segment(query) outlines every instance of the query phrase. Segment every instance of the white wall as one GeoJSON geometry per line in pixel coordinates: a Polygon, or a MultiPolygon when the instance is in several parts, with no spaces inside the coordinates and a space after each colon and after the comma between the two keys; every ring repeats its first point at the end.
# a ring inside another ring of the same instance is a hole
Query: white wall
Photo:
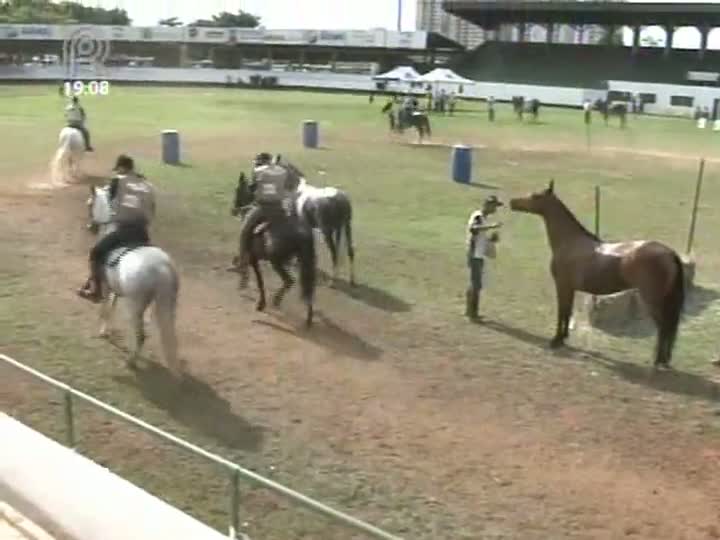
{"type": "Polygon", "coordinates": [[[77,540],[154,540],[165,539],[226,540],[223,535],[91,461],[4,414],[0,413],[0,474],[0,491],[21,512],[51,526],[52,531],[77,540]]]}
{"type": "MultiPolygon", "coordinates": [[[[92,78],[100,80],[158,83],[196,83],[218,84],[226,82],[228,75],[235,82],[239,77],[248,83],[250,75],[276,76],[280,86],[365,91],[375,90],[375,84],[369,75],[274,71],[174,68],[118,68],[104,68],[102,72],[82,71],[77,74],[86,79],[92,78]]],[[[608,81],[609,89],[614,90],[656,94],[657,102],[645,106],[646,113],[682,116],[692,116],[695,106],[708,107],[712,113],[714,99],[720,98],[720,88],[614,81],[608,81]],[[692,108],[670,106],[671,95],[693,96],[695,100],[692,108]]],[[[585,99],[593,100],[605,97],[605,91],[593,89],[484,82],[478,82],[473,85],[465,85],[463,96],[467,98],[484,99],[492,95],[496,100],[508,101],[515,95],[539,99],[543,104],[550,105],[580,107],[585,99]]],[[[0,66],[0,79],[59,81],[66,78],[62,66],[0,66]]]]}
{"type": "Polygon", "coordinates": [[[644,83],[625,81],[608,81],[609,89],[619,91],[635,93],[650,93],[656,95],[656,104],[645,104],[645,113],[678,116],[692,116],[696,106],[707,107],[712,115],[714,100],[720,98],[720,88],[716,87],[673,85],[666,84],[644,83]],[[673,95],[682,96],[692,96],[694,100],[692,107],[680,107],[671,105],[671,99],[673,95]]]}

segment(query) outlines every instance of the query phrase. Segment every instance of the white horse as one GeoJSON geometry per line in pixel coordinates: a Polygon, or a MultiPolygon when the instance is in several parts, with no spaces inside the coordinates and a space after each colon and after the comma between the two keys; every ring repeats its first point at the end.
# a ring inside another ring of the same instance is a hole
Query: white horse
{"type": "MultiPolygon", "coordinates": [[[[127,299],[130,319],[135,333],[135,345],[127,361],[129,368],[134,368],[145,340],[144,323],[144,314],[151,303],[155,301],[155,314],[160,334],[165,361],[172,374],[178,378],[182,376],[183,366],[177,355],[177,341],[175,329],[177,300],[179,289],[179,277],[173,261],[167,253],[158,247],[150,246],[142,246],[126,252],[126,248],[119,248],[109,254],[103,267],[104,277],[109,288],[109,294],[101,310],[100,337],[109,337],[108,328],[118,296],[127,299]],[[110,263],[119,257],[118,263],[110,263]]],[[[107,187],[101,188],[91,186],[89,204],[92,223],[98,226],[98,235],[100,239],[115,229],[115,224],[110,221],[109,191],[107,187]]]]}
{"type": "Polygon", "coordinates": [[[349,196],[344,191],[334,187],[318,187],[308,184],[304,175],[299,169],[289,162],[283,162],[280,155],[275,155],[274,163],[280,163],[288,168],[298,180],[298,184],[295,188],[296,197],[295,201],[297,214],[312,228],[321,232],[331,254],[333,269],[333,283],[338,280],[339,253],[343,236],[345,236],[347,254],[349,262],[350,284],[354,286],[356,282],[355,277],[354,260],[355,254],[352,229],[353,208],[349,196]]]}
{"type": "Polygon", "coordinates": [[[64,185],[73,180],[79,179],[80,169],[80,162],[85,152],[85,145],[83,136],[81,131],[76,128],[66,126],[61,130],[58,138],[59,146],[53,158],[51,165],[51,173],[52,183],[58,185],[64,185]]]}

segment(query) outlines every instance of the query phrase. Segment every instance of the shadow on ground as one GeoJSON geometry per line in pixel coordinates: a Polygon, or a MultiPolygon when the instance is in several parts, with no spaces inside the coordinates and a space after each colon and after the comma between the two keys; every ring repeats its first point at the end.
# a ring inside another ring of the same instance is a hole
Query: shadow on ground
{"type": "MultiPolygon", "coordinates": [[[[412,305],[401,298],[392,293],[377,287],[368,284],[358,283],[353,286],[346,279],[338,278],[335,282],[333,288],[345,294],[351,298],[364,303],[370,307],[393,313],[402,313],[411,311],[412,305]]],[[[319,273],[321,280],[331,283],[332,279],[329,274],[321,270],[319,273]]]]}
{"type": "MultiPolygon", "coordinates": [[[[696,374],[678,371],[657,371],[651,366],[646,366],[611,358],[605,354],[571,346],[567,346],[553,351],[559,357],[573,358],[579,356],[587,358],[631,383],[642,385],[655,390],[686,396],[713,402],[717,402],[720,397],[720,385],[713,381],[696,374]]],[[[500,321],[487,320],[481,323],[482,327],[518,340],[535,347],[549,350],[549,344],[550,336],[542,337],[500,321]]]]}
{"type": "Polygon", "coordinates": [[[330,350],[339,355],[365,360],[377,360],[382,354],[382,349],[366,341],[359,336],[341,327],[322,314],[316,311],[315,315],[316,321],[312,329],[294,328],[300,322],[282,313],[272,313],[273,317],[277,319],[280,323],[265,319],[253,319],[254,324],[262,325],[313,343],[330,350]]]}
{"type": "Polygon", "coordinates": [[[167,412],[170,416],[190,429],[206,436],[229,448],[250,451],[259,451],[263,439],[262,428],[254,426],[231,410],[229,402],[216,393],[212,387],[189,374],[181,383],[177,382],[165,367],[152,363],[132,374],[113,377],[116,381],[124,385],[137,387],[145,399],[167,412]]]}

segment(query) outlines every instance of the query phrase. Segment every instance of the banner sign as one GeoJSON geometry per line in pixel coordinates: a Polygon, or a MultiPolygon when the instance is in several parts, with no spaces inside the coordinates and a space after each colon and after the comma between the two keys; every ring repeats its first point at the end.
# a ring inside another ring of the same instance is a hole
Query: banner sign
{"type": "Polygon", "coordinates": [[[387,48],[425,49],[427,40],[427,32],[400,32],[384,30],[279,30],[240,28],[196,27],[166,27],[162,26],[150,27],[92,25],[21,25],[6,24],[0,26],[0,40],[64,40],[79,28],[88,28],[95,37],[112,41],[171,42],[234,44],[298,45],[340,47],[387,48]]]}

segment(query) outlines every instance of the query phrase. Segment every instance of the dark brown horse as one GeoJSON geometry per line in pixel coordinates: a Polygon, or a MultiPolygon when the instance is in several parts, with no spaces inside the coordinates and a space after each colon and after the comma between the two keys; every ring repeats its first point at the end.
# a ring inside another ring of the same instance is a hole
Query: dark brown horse
{"type": "Polygon", "coordinates": [[[680,257],[674,250],[656,241],[645,240],[616,243],[606,243],[586,229],[556,195],[551,181],[548,188],[523,198],[510,199],[510,208],[514,211],[536,214],[543,218],[552,252],[551,271],[556,287],[558,308],[557,331],[551,342],[551,347],[560,347],[569,334],[569,325],[572,314],[575,292],[579,291],[595,295],[607,295],[630,289],[637,289],[658,329],[655,363],[656,367],[669,367],[685,297],[683,267],[680,257]]]}

